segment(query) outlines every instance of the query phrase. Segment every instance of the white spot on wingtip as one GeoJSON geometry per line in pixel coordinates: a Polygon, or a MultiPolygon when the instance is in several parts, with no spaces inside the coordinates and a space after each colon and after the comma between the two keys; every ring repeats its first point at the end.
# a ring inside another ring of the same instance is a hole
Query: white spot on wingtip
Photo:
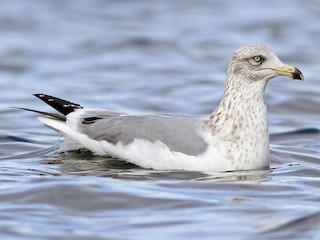
{"type": "Polygon", "coordinates": [[[48,99],[48,101],[53,102],[55,100],[53,99],[48,99]]]}

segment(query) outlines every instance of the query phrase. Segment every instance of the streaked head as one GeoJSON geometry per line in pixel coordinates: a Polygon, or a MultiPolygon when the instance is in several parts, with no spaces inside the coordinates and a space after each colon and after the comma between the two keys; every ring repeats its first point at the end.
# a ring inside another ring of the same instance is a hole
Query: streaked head
{"type": "Polygon", "coordinates": [[[303,80],[303,75],[297,68],[283,63],[272,50],[265,46],[260,44],[251,44],[242,47],[235,51],[229,63],[228,73],[231,74],[238,75],[240,74],[244,76],[243,80],[244,79],[251,81],[267,81],[277,76],[287,76],[293,79],[303,80]]]}

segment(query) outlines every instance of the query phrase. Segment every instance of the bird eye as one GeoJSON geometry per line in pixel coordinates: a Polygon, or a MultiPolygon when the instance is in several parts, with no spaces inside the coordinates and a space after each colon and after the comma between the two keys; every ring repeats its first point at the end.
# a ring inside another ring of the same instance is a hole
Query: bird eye
{"type": "Polygon", "coordinates": [[[262,61],[262,57],[260,56],[257,56],[253,57],[253,60],[257,62],[261,62],[262,61]]]}

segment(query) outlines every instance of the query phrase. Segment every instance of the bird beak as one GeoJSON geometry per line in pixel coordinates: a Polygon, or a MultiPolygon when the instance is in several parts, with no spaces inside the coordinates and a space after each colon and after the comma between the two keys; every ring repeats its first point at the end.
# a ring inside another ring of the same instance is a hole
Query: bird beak
{"type": "Polygon", "coordinates": [[[304,78],[303,75],[300,70],[295,67],[288,65],[284,64],[283,67],[279,68],[272,68],[276,73],[283,76],[287,76],[291,78],[291,79],[295,79],[302,80],[303,82],[304,78]]]}

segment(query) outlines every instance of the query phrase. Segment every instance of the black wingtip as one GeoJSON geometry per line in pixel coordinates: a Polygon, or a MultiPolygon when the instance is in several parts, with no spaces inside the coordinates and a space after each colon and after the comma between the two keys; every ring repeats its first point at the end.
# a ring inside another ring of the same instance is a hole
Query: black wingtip
{"type": "Polygon", "coordinates": [[[59,114],[46,112],[32,109],[19,107],[12,107],[10,108],[17,109],[27,111],[38,113],[45,116],[53,118],[58,120],[65,121],[66,121],[66,117],[63,115],[61,115],[59,114]]]}
{"type": "Polygon", "coordinates": [[[83,108],[81,105],[64,100],[59,98],[48,95],[42,94],[32,94],[43,101],[64,115],[67,115],[77,109],[79,109],[83,108]]]}

